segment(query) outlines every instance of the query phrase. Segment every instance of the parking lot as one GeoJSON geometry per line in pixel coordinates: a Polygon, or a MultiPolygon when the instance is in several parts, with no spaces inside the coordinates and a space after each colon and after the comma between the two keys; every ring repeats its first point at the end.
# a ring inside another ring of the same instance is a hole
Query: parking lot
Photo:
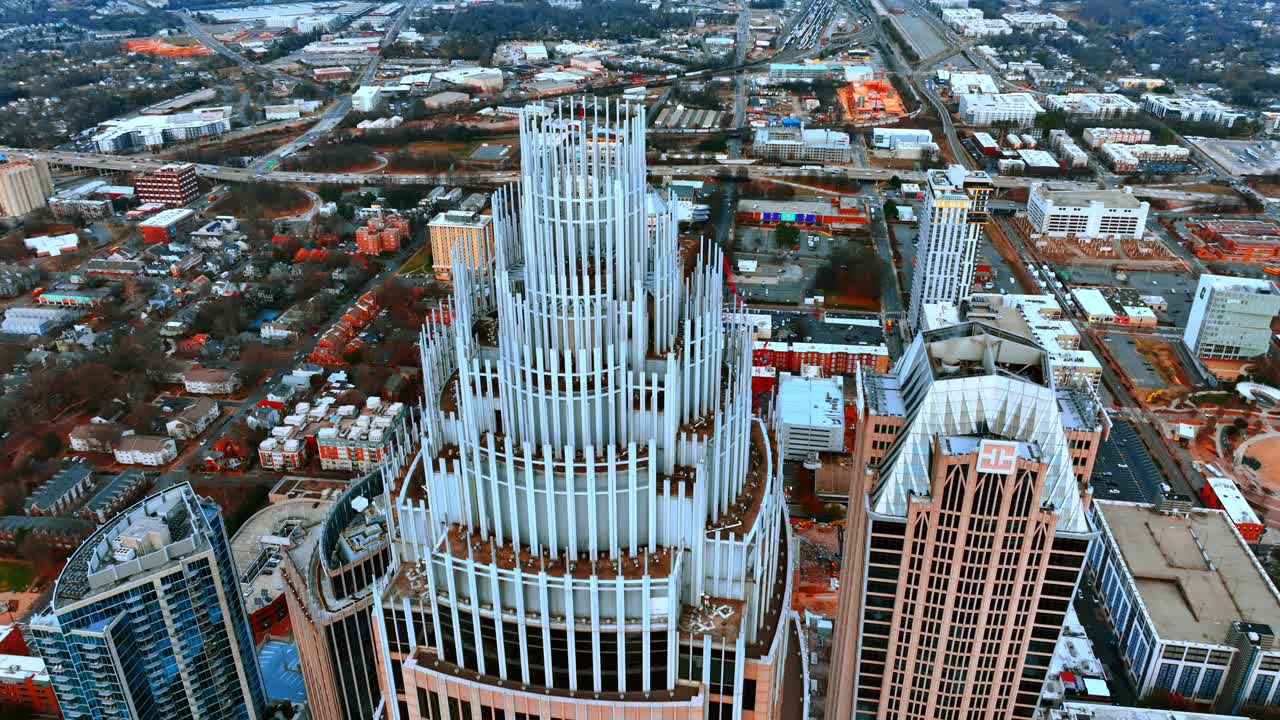
{"type": "Polygon", "coordinates": [[[1188,273],[1157,272],[1151,271],[1127,271],[1125,279],[1118,279],[1112,270],[1106,268],[1078,266],[1067,267],[1072,285],[1095,285],[1131,288],[1144,295],[1155,295],[1164,298],[1168,305],[1167,312],[1157,312],[1157,317],[1161,324],[1169,324],[1181,328],[1185,327],[1192,302],[1192,298],[1198,278],[1188,273]]]}
{"type": "Polygon", "coordinates": [[[1120,366],[1123,371],[1132,381],[1135,386],[1143,388],[1154,388],[1165,387],[1167,384],[1156,369],[1151,365],[1150,361],[1137,350],[1135,337],[1116,333],[1107,333],[1103,336],[1107,348],[1120,366]]]}
{"type": "Polygon", "coordinates": [[[1116,420],[1109,438],[1099,449],[1090,483],[1096,498],[1100,499],[1135,502],[1155,502],[1164,481],[1162,475],[1131,424],[1122,420],[1116,420]]]}

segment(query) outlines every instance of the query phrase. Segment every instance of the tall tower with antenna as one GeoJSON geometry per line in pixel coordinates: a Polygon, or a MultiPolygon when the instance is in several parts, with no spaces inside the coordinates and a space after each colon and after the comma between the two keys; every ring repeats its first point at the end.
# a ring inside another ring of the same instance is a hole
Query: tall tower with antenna
{"type": "Polygon", "coordinates": [[[644,108],[624,103],[577,100],[551,108],[527,107],[520,116],[521,182],[494,194],[494,262],[474,271],[458,263],[452,307],[427,324],[421,336],[424,397],[411,432],[421,444],[415,458],[384,472],[394,490],[396,567],[375,581],[374,622],[386,715],[403,718],[721,718],[728,720],[800,717],[804,685],[783,685],[783,676],[803,684],[803,660],[789,603],[788,532],[777,458],[761,421],[751,414],[750,332],[725,305],[722,251],[710,244],[678,239],[675,212],[646,185],[644,108]]]}

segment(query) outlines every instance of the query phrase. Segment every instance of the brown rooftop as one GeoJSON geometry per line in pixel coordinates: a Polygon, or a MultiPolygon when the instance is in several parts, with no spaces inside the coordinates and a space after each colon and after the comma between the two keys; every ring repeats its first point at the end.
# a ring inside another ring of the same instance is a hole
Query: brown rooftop
{"type": "Polygon", "coordinates": [[[1280,596],[1223,511],[1196,509],[1183,516],[1161,514],[1150,505],[1100,501],[1096,502],[1160,636],[1167,640],[1224,645],[1232,623],[1239,621],[1280,626],[1280,596]]]}

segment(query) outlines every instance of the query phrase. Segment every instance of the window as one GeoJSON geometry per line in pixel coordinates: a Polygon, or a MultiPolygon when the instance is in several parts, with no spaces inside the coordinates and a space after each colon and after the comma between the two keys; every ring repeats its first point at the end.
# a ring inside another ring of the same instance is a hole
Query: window
{"type": "Polygon", "coordinates": [[[1247,704],[1252,705],[1262,705],[1266,703],[1270,695],[1271,688],[1274,683],[1274,676],[1266,675],[1260,675],[1256,680],[1249,695],[1247,704]]]}
{"type": "Polygon", "coordinates": [[[1154,685],[1159,689],[1164,690],[1172,690],[1175,676],[1176,676],[1178,666],[1171,663],[1162,663],[1154,685]]]}
{"type": "Polygon", "coordinates": [[[1202,668],[1196,667],[1184,667],[1178,681],[1177,690],[1178,694],[1184,697],[1193,697],[1196,689],[1200,674],[1202,668]]]}
{"type": "Polygon", "coordinates": [[[1201,682],[1197,697],[1203,699],[1211,700],[1216,696],[1223,673],[1222,669],[1207,669],[1201,682]]]}

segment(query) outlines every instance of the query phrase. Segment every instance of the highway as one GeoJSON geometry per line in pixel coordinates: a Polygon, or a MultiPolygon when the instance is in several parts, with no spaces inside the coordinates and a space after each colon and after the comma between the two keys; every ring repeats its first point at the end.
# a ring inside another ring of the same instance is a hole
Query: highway
{"type": "MultiPolygon", "coordinates": [[[[272,169],[281,160],[301,150],[310,144],[324,137],[339,125],[351,111],[351,96],[344,93],[325,110],[320,120],[300,136],[271,152],[260,157],[250,165],[249,169],[255,173],[265,173],[272,169]]],[[[391,47],[395,41],[408,19],[417,7],[419,0],[409,0],[386,33],[381,42],[381,48],[391,47]]],[[[374,78],[382,58],[381,54],[376,54],[365,67],[355,82],[355,86],[367,84],[374,78]]]]}

